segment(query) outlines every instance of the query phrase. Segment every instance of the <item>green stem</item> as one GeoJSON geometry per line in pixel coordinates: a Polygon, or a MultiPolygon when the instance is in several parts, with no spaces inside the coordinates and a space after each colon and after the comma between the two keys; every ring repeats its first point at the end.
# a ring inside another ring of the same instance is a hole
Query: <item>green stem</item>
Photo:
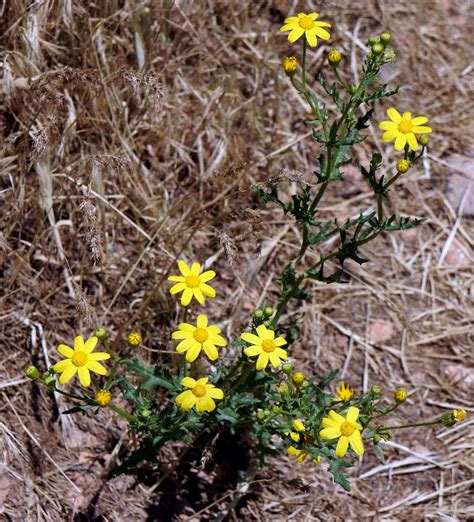
{"type": "Polygon", "coordinates": [[[110,408],[118,414],[129,421],[130,422],[137,422],[138,420],[136,417],[119,407],[112,403],[109,403],[108,406],[110,408]]]}
{"type": "Polygon", "coordinates": [[[384,192],[394,183],[399,179],[402,174],[403,173],[399,172],[391,178],[383,187],[384,192]]]}
{"type": "Polygon", "coordinates": [[[383,194],[379,193],[378,195],[377,193],[377,215],[379,223],[379,224],[382,223],[383,219],[383,194]]]}
{"type": "Polygon", "coordinates": [[[304,38],[303,43],[303,48],[302,69],[302,88],[305,93],[306,91],[306,63],[307,45],[306,38],[304,38]]]}

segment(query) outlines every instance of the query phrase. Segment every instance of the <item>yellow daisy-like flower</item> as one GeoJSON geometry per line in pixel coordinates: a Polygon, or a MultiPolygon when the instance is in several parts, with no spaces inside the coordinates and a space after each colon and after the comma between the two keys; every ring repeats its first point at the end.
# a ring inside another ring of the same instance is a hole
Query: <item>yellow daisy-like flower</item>
{"type": "Polygon", "coordinates": [[[206,315],[199,315],[197,318],[196,326],[186,323],[182,323],[178,325],[178,330],[172,333],[172,339],[183,339],[177,346],[176,351],[180,353],[186,352],[186,360],[191,363],[198,357],[202,348],[211,361],[218,359],[218,352],[216,346],[226,346],[227,343],[223,337],[219,335],[221,331],[219,327],[214,325],[208,326],[208,319],[206,315]]]}
{"type": "Polygon", "coordinates": [[[467,413],[465,410],[461,409],[457,410],[455,410],[452,412],[454,421],[456,422],[460,422],[464,421],[467,417],[467,413]]]}
{"type": "Polygon", "coordinates": [[[193,297],[201,304],[205,303],[205,297],[215,298],[216,292],[211,286],[206,283],[214,278],[216,273],[211,270],[200,273],[201,267],[199,263],[193,263],[191,268],[183,261],[179,259],[178,266],[182,276],[170,276],[167,280],[178,283],[171,287],[170,292],[173,295],[183,291],[181,298],[181,305],[188,306],[193,297]]]}
{"type": "Polygon", "coordinates": [[[333,402],[339,402],[341,401],[346,402],[350,400],[353,396],[354,392],[353,388],[347,385],[343,382],[340,383],[340,388],[336,388],[336,392],[338,396],[338,397],[333,399],[333,402]]]}
{"type": "Polygon", "coordinates": [[[97,361],[110,359],[110,354],[103,352],[92,353],[97,344],[98,340],[96,336],[90,337],[85,343],[82,336],[76,336],[74,340],[74,348],[61,344],[57,347],[57,351],[66,358],[56,363],[53,367],[54,372],[60,373],[59,382],[63,384],[67,383],[77,372],[81,385],[85,387],[89,386],[91,382],[90,371],[94,372],[100,375],[106,375],[107,371],[105,367],[97,361]]]}
{"type": "Polygon", "coordinates": [[[196,380],[189,377],[182,378],[181,385],[191,389],[189,389],[183,392],[176,397],[175,401],[183,410],[188,411],[192,409],[195,406],[196,411],[200,412],[205,411],[212,412],[216,407],[214,399],[223,399],[224,395],[223,391],[212,384],[207,383],[208,379],[207,377],[196,380]]]}
{"type": "Polygon", "coordinates": [[[103,407],[107,406],[110,402],[112,398],[111,394],[108,390],[102,389],[96,393],[95,399],[98,404],[103,407]]]}
{"type": "Polygon", "coordinates": [[[357,421],[359,414],[359,409],[355,407],[349,407],[346,418],[333,410],[329,411],[329,417],[323,418],[322,423],[323,428],[320,432],[321,438],[328,439],[339,439],[336,448],[336,457],[343,457],[347,452],[349,444],[356,454],[363,455],[364,449],[361,434],[362,427],[357,421]]]}
{"type": "Polygon", "coordinates": [[[379,124],[379,128],[385,131],[382,136],[383,142],[389,142],[395,140],[394,148],[398,151],[403,150],[406,144],[415,152],[418,148],[418,144],[415,134],[427,134],[432,132],[432,128],[423,125],[428,122],[428,118],[423,116],[416,117],[412,119],[410,112],[406,112],[402,115],[394,108],[389,108],[386,112],[391,121],[383,121],[379,124]]]}
{"type": "Polygon", "coordinates": [[[275,337],[275,332],[266,328],[265,325],[259,325],[256,329],[257,335],[245,332],[241,334],[240,338],[252,345],[244,349],[244,353],[249,357],[258,356],[256,364],[256,370],[264,370],[270,361],[274,368],[277,368],[281,363],[281,361],[287,359],[287,352],[280,347],[288,343],[283,337],[275,337]]]}
{"type": "MultiPolygon", "coordinates": [[[[290,446],[287,451],[288,455],[292,456],[296,456],[297,462],[303,462],[307,456],[311,453],[306,450],[292,446],[290,446]]],[[[298,443],[303,441],[308,442],[314,442],[310,436],[306,433],[302,434],[303,433],[287,432],[286,435],[290,437],[293,441],[298,443]]],[[[316,463],[318,463],[321,461],[321,457],[311,459],[316,463]]]]}
{"type": "Polygon", "coordinates": [[[315,12],[309,14],[301,13],[296,16],[290,17],[286,19],[284,25],[280,28],[280,32],[290,31],[288,39],[292,44],[304,34],[308,43],[311,47],[315,47],[317,44],[317,36],[324,40],[330,40],[330,34],[322,27],[331,27],[331,24],[317,20],[319,15],[315,12]]]}

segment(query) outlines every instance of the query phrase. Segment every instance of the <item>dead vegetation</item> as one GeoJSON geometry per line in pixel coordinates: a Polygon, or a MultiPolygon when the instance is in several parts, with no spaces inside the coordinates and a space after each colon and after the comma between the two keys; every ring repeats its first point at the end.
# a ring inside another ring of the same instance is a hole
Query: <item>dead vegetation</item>
{"type": "MultiPolygon", "coordinates": [[[[164,477],[177,481],[183,468],[201,495],[182,487],[176,519],[292,520],[465,520],[471,518],[469,491],[473,483],[472,418],[452,429],[417,429],[386,444],[386,462],[382,464],[370,453],[353,473],[353,491],[348,494],[333,486],[326,470],[297,464],[283,456],[264,471],[233,479],[235,484],[214,493],[205,487],[223,470],[204,472],[177,458],[183,448],[166,448],[159,468],[145,469],[141,475],[111,479],[109,473],[123,446],[134,442],[122,423],[112,415],[94,418],[60,416],[67,404],[24,379],[23,368],[31,362],[44,369],[55,359],[55,346],[79,332],[87,334],[100,322],[120,338],[133,327],[142,331],[146,347],[140,357],[155,364],[163,359],[173,315],[163,282],[178,256],[200,259],[219,273],[219,296],[211,305],[229,337],[236,335],[248,312],[265,299],[272,301],[272,282],[298,243],[294,227],[282,214],[260,204],[250,187],[284,172],[291,192],[296,178],[310,174],[317,148],[303,122],[306,110],[279,71],[282,57],[294,51],[276,29],[288,13],[301,10],[321,12],[335,24],[330,45],[343,50],[345,76],[356,79],[367,36],[389,28],[399,60],[385,69],[384,80],[402,86],[396,105],[429,117],[434,130],[430,155],[391,192],[390,206],[405,214],[429,218],[419,230],[377,240],[370,253],[376,259],[362,268],[350,266],[346,284],[318,286],[314,303],[290,310],[288,319],[303,321],[302,335],[292,353],[303,371],[319,374],[340,366],[344,377],[360,390],[380,383],[388,394],[401,385],[411,392],[405,410],[410,419],[433,418],[446,408],[463,408],[472,414],[473,347],[472,199],[474,192],[472,6],[469,0],[403,1],[374,0],[311,2],[158,1],[61,2],[12,0],[1,5],[2,96],[0,101],[2,142],[0,153],[2,220],[0,251],[3,295],[1,317],[0,432],[3,462],[0,466],[0,511],[5,520],[170,520],[164,477]]],[[[351,216],[373,205],[364,182],[353,167],[348,167],[345,180],[326,199],[322,214],[351,216]]],[[[372,127],[369,140],[359,148],[362,163],[376,146],[390,166],[395,159],[372,127]]],[[[326,65],[324,44],[311,55],[311,69],[316,72],[326,65]]]]}

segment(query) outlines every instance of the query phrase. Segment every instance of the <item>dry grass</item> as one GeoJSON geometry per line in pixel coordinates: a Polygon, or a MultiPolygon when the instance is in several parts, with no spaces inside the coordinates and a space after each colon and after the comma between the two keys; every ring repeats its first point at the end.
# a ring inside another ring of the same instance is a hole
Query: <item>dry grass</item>
{"type": "MultiPolygon", "coordinates": [[[[373,0],[306,2],[275,1],[254,3],[214,1],[71,2],[9,0],[1,4],[2,66],[1,128],[3,145],[0,152],[2,219],[0,242],[3,296],[1,321],[0,430],[3,462],[0,466],[0,511],[6,520],[108,520],[166,520],[166,494],[159,481],[180,448],[166,448],[160,470],[149,469],[145,477],[107,478],[121,447],[131,442],[123,424],[107,413],[100,419],[59,416],[66,404],[23,378],[21,369],[31,362],[45,368],[60,342],[101,322],[119,336],[133,327],[142,330],[147,348],[141,356],[148,362],[160,362],[174,314],[162,283],[178,256],[200,259],[219,273],[219,297],[211,306],[230,337],[236,334],[251,308],[274,295],[272,281],[298,245],[297,231],[281,213],[262,207],[249,188],[286,168],[292,176],[309,172],[318,147],[310,141],[303,120],[305,108],[280,73],[280,59],[290,51],[286,39],[275,31],[286,14],[297,9],[324,11],[324,19],[336,21],[332,44],[345,52],[344,74],[356,78],[366,37],[387,28],[392,32],[398,60],[384,72],[386,81],[403,85],[396,105],[429,116],[435,131],[432,154],[391,193],[390,204],[397,211],[430,219],[420,230],[378,240],[370,252],[375,260],[369,265],[349,267],[348,284],[317,286],[315,302],[289,311],[288,318],[305,320],[294,354],[302,368],[319,374],[338,366],[359,390],[378,382],[389,393],[400,385],[411,391],[405,410],[409,419],[433,418],[446,408],[461,407],[473,413],[472,221],[450,205],[445,195],[451,153],[473,155],[472,3],[468,0],[405,1],[373,0]]],[[[403,433],[388,445],[385,465],[369,454],[354,472],[353,491],[348,494],[333,486],[327,471],[279,459],[247,485],[189,502],[189,493],[182,491],[180,520],[211,520],[218,512],[235,520],[466,520],[474,516],[468,493],[473,481],[472,419],[452,429],[428,429],[403,433]]],[[[345,181],[327,196],[324,216],[352,215],[373,205],[364,182],[349,168],[345,181]]],[[[362,162],[376,146],[390,163],[395,159],[373,128],[372,138],[359,149],[362,162]]],[[[311,57],[311,71],[323,68],[326,47],[320,45],[311,57]]]]}

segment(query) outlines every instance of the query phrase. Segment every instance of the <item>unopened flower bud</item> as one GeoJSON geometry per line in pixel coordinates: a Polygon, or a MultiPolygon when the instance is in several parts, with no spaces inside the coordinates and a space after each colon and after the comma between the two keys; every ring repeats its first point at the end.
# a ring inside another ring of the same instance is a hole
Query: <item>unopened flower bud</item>
{"type": "Polygon", "coordinates": [[[98,405],[103,407],[107,406],[110,402],[112,398],[111,394],[108,390],[102,389],[103,390],[99,390],[96,394],[95,399],[98,405]]]}
{"type": "Polygon", "coordinates": [[[139,413],[140,416],[145,419],[151,416],[152,415],[152,411],[148,409],[144,408],[146,409],[142,409],[139,413]]]}
{"type": "Polygon", "coordinates": [[[253,316],[255,320],[259,321],[263,320],[264,316],[264,314],[263,310],[259,309],[257,309],[253,312],[253,316]]]}
{"type": "Polygon", "coordinates": [[[263,311],[264,315],[268,318],[272,316],[274,312],[273,308],[270,306],[266,306],[263,311]]]}
{"type": "Polygon", "coordinates": [[[270,410],[268,409],[264,409],[266,410],[263,410],[264,417],[266,418],[270,416],[271,414],[270,410]]]}
{"type": "Polygon", "coordinates": [[[142,339],[141,335],[137,332],[131,332],[127,337],[127,342],[129,346],[129,347],[134,348],[138,347],[141,343],[142,339]]]}
{"type": "Polygon", "coordinates": [[[337,50],[331,50],[328,54],[328,62],[330,66],[336,68],[339,64],[341,61],[342,57],[341,53],[337,50]]]}
{"type": "Polygon", "coordinates": [[[293,56],[289,56],[291,57],[286,57],[283,61],[283,68],[285,72],[288,77],[292,78],[296,72],[298,63],[296,58],[293,56]]]}
{"type": "Polygon", "coordinates": [[[289,388],[287,384],[280,384],[277,389],[279,393],[283,396],[284,396],[288,395],[289,391],[289,388]]]}
{"type": "Polygon", "coordinates": [[[419,143],[424,147],[426,147],[429,143],[430,140],[428,136],[426,135],[422,135],[419,139],[419,143]]]}
{"type": "Polygon", "coordinates": [[[379,442],[383,439],[382,438],[379,434],[375,434],[373,438],[374,443],[376,444],[381,443],[379,442]]]}
{"type": "Polygon", "coordinates": [[[40,374],[40,373],[37,367],[35,366],[30,366],[25,370],[25,374],[29,379],[36,380],[39,378],[40,374]]]}
{"type": "Polygon", "coordinates": [[[300,386],[304,381],[304,376],[301,372],[297,372],[292,375],[292,380],[293,382],[296,386],[300,386]]]}
{"type": "Polygon", "coordinates": [[[265,419],[265,413],[262,411],[258,411],[256,414],[256,418],[261,421],[265,419]]]}
{"type": "Polygon", "coordinates": [[[405,173],[409,170],[410,166],[409,162],[407,160],[403,159],[398,161],[397,160],[396,167],[397,172],[401,173],[405,173]]]}
{"type": "Polygon", "coordinates": [[[309,387],[310,383],[308,382],[310,381],[304,380],[301,385],[301,388],[305,389],[309,387]]]}
{"type": "Polygon", "coordinates": [[[286,375],[290,375],[292,372],[294,367],[293,364],[289,363],[284,363],[282,366],[282,370],[286,375]]]}
{"type": "Polygon", "coordinates": [[[44,379],[45,385],[51,390],[55,388],[56,384],[56,379],[53,375],[47,374],[44,379]]]}
{"type": "Polygon", "coordinates": [[[263,320],[263,325],[267,327],[267,328],[270,327],[270,326],[272,322],[271,320],[265,320],[264,322],[263,320]]]}
{"type": "Polygon", "coordinates": [[[378,43],[379,43],[379,39],[377,37],[371,36],[368,40],[369,45],[372,46],[378,43]]]}
{"type": "Polygon", "coordinates": [[[398,389],[394,394],[395,401],[398,403],[402,403],[406,401],[407,397],[407,393],[405,390],[401,389],[398,389]]]}
{"type": "Polygon", "coordinates": [[[380,41],[382,44],[382,45],[386,46],[391,42],[391,38],[392,38],[390,33],[386,32],[387,33],[382,33],[380,36],[380,41]]]}
{"type": "Polygon", "coordinates": [[[382,439],[386,441],[390,441],[392,437],[392,436],[390,432],[383,432],[385,433],[380,433],[380,435],[382,438],[382,439]]]}
{"type": "Polygon", "coordinates": [[[456,422],[455,418],[454,417],[453,412],[445,412],[441,417],[441,422],[445,427],[449,427],[453,426],[456,422]]]}
{"type": "Polygon", "coordinates": [[[94,336],[101,342],[107,341],[106,340],[108,335],[108,333],[105,327],[98,327],[94,332],[94,336]]]}
{"type": "Polygon", "coordinates": [[[383,53],[384,49],[384,47],[382,44],[378,43],[377,43],[372,46],[372,51],[375,55],[379,55],[379,54],[383,53]]]}
{"type": "Polygon", "coordinates": [[[381,387],[378,385],[372,385],[370,389],[370,392],[374,395],[380,395],[381,393],[381,387]]]}
{"type": "Polygon", "coordinates": [[[272,412],[275,414],[281,414],[283,410],[280,406],[276,405],[273,405],[272,408],[272,412]]]}

